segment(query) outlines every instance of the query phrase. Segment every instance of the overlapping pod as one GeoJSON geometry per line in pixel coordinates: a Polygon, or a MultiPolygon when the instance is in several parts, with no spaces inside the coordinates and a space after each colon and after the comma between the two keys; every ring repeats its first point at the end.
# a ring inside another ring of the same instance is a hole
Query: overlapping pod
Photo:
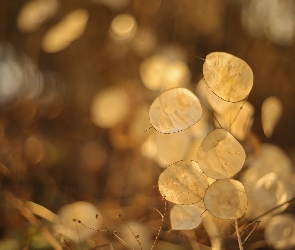
{"type": "Polygon", "coordinates": [[[188,128],[198,122],[202,116],[202,108],[199,100],[192,92],[187,89],[183,88],[173,88],[163,92],[159,97],[157,97],[150,107],[149,115],[151,124],[158,132],[165,133],[172,133],[181,131],[188,128]]]}
{"type": "Polygon", "coordinates": [[[215,129],[206,136],[202,142],[198,152],[198,163],[201,170],[209,177],[215,179],[222,179],[231,177],[237,173],[242,167],[244,163],[246,156],[245,152],[243,148],[239,142],[227,131],[223,129],[215,129]]]}
{"type": "Polygon", "coordinates": [[[272,217],[266,224],[264,233],[266,242],[270,245],[276,249],[293,249],[295,245],[295,218],[293,214],[291,214],[285,213],[287,214],[283,214],[272,217]]]}
{"type": "Polygon", "coordinates": [[[201,216],[202,212],[198,205],[194,205],[196,204],[192,204],[190,205],[176,205],[172,208],[170,212],[170,216],[171,226],[172,230],[188,230],[193,229],[200,225],[202,221],[202,217],[201,216]]]}
{"type": "Polygon", "coordinates": [[[217,180],[211,184],[209,188],[206,191],[204,197],[204,204],[207,210],[213,215],[219,218],[226,219],[236,219],[242,216],[245,212],[247,208],[247,197],[243,185],[238,181],[231,179],[220,179],[222,180],[217,180]]]}
{"type": "Polygon", "coordinates": [[[158,182],[159,190],[162,196],[167,200],[176,204],[184,204],[186,205],[199,202],[204,196],[204,194],[209,185],[207,176],[201,170],[196,162],[191,160],[182,160],[174,163],[170,165],[160,174],[158,182]]]}
{"type": "Polygon", "coordinates": [[[214,52],[207,55],[205,62],[203,66],[203,70],[204,78],[209,88],[219,97],[229,102],[238,102],[246,98],[249,94],[253,86],[253,73],[251,69],[247,63],[241,59],[230,54],[223,52],[214,52]]]}

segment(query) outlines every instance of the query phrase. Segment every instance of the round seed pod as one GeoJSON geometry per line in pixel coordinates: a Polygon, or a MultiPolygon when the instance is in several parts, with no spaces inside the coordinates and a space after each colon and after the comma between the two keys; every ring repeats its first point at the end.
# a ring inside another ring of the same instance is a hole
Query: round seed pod
{"type": "Polygon", "coordinates": [[[190,205],[176,205],[172,208],[170,212],[170,216],[171,226],[172,230],[190,230],[195,228],[200,225],[202,221],[202,217],[201,216],[202,212],[198,205],[194,205],[196,204],[192,204],[190,205]]]}
{"type": "Polygon", "coordinates": [[[202,116],[202,108],[199,100],[192,92],[187,89],[183,88],[174,88],[163,92],[159,97],[157,97],[150,107],[149,115],[151,124],[158,132],[165,133],[172,133],[181,131],[188,128],[198,122],[202,116]]]}
{"type": "Polygon", "coordinates": [[[204,197],[204,204],[206,209],[213,215],[219,218],[224,219],[236,219],[242,216],[246,212],[247,206],[247,199],[245,191],[243,185],[238,181],[231,179],[221,179],[216,181],[212,183],[206,191],[204,197]]]}
{"type": "Polygon", "coordinates": [[[215,179],[221,179],[228,178],[232,176],[238,172],[242,167],[244,163],[246,156],[244,149],[241,145],[230,133],[223,129],[215,129],[206,136],[202,142],[198,152],[198,162],[199,166],[204,173],[209,177],[215,179]]]}
{"type": "Polygon", "coordinates": [[[158,182],[159,190],[162,196],[167,200],[174,203],[187,205],[189,204],[196,203],[201,200],[204,196],[205,191],[209,186],[207,177],[201,170],[196,162],[191,160],[182,160],[174,163],[170,165],[160,174],[158,182]]]}
{"type": "Polygon", "coordinates": [[[276,249],[292,249],[295,245],[295,219],[294,215],[290,214],[282,214],[273,217],[269,220],[265,227],[265,231],[264,232],[266,242],[270,245],[276,249]]]}
{"type": "Polygon", "coordinates": [[[205,62],[203,66],[203,70],[204,78],[209,88],[219,97],[229,102],[238,102],[246,98],[249,94],[253,86],[253,73],[250,67],[246,62],[239,58],[227,53],[223,52],[213,52],[206,56],[205,62]]]}

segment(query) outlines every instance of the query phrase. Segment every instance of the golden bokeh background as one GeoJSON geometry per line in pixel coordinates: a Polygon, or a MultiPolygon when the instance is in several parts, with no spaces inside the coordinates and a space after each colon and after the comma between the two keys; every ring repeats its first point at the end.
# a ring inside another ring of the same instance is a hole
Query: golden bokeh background
{"type": "MultiPolygon", "coordinates": [[[[94,204],[101,213],[105,224],[112,231],[123,231],[124,240],[132,242],[134,237],[127,235],[124,222],[118,215],[135,224],[144,249],[152,244],[160,226],[161,218],[154,208],[164,211],[164,202],[158,190],[157,184],[159,175],[167,165],[184,158],[195,159],[200,140],[215,126],[211,114],[205,110],[199,125],[179,133],[169,135],[156,133],[149,123],[149,106],[162,91],[175,87],[186,87],[199,95],[206,95],[206,89],[197,85],[203,77],[203,59],[211,52],[224,51],[243,59],[253,69],[254,85],[244,109],[245,115],[242,119],[255,118],[248,123],[251,133],[247,136],[237,131],[236,137],[242,141],[249,159],[259,153],[260,143],[274,143],[287,152],[293,164],[295,160],[295,64],[295,3],[290,0],[209,0],[12,0],[0,0],[0,194],[2,201],[0,207],[0,244],[12,240],[17,249],[51,249],[50,244],[42,247],[40,228],[53,228],[44,220],[40,220],[40,225],[29,223],[24,215],[22,201],[31,201],[57,213],[62,206],[77,201],[86,201],[94,204]],[[270,122],[264,135],[261,119],[263,101],[273,95],[280,101],[278,115],[270,118],[272,108],[265,108],[264,119],[270,122]],[[272,122],[277,124],[273,129],[272,122]]],[[[165,247],[157,246],[157,249],[191,249],[194,240],[209,247],[211,240],[203,227],[195,229],[195,236],[182,234],[176,231],[170,231],[169,218],[166,214],[159,240],[165,247]]],[[[116,249],[122,248],[115,239],[106,232],[98,232],[95,237],[83,244],[71,242],[64,249],[84,249],[109,243],[116,249]]],[[[269,248],[249,248],[264,238],[260,228],[247,242],[244,249],[273,249],[269,248]]],[[[237,249],[237,243],[233,237],[223,237],[228,249],[237,249]]],[[[211,105],[221,109],[221,104],[211,96],[211,105]]],[[[288,211],[294,214],[294,206],[290,205],[288,211]]],[[[171,210],[172,205],[168,203],[167,214],[171,210]]],[[[226,234],[231,235],[231,229],[226,228],[226,234]]],[[[222,125],[227,123],[220,118],[222,125]]]]}

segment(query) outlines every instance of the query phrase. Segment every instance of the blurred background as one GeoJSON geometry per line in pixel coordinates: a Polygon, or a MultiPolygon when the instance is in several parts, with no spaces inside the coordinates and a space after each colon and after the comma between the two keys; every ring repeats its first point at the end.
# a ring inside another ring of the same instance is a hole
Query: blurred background
{"type": "MultiPolygon", "coordinates": [[[[101,213],[105,226],[111,231],[122,231],[126,220],[136,224],[135,234],[139,234],[145,248],[149,249],[160,228],[161,217],[155,208],[164,214],[165,206],[157,187],[158,176],[166,166],[178,160],[191,157],[196,151],[193,145],[215,126],[209,112],[208,119],[194,130],[171,135],[157,134],[150,126],[148,114],[150,105],[161,92],[172,87],[186,87],[201,97],[205,90],[197,83],[203,78],[202,67],[207,54],[218,51],[228,52],[246,61],[254,72],[254,85],[248,99],[255,111],[250,114],[254,118],[251,132],[242,140],[249,156],[257,154],[261,143],[273,143],[283,149],[294,163],[295,157],[295,73],[294,69],[295,61],[295,2],[291,0],[147,0],[1,0],[0,5],[0,174],[1,196],[0,243],[1,249],[52,249],[51,244],[43,244],[41,226],[51,231],[51,224],[43,220],[36,224],[27,222],[24,201],[31,201],[56,213],[65,205],[77,201],[86,201],[94,205],[101,213]],[[276,96],[281,102],[283,112],[271,136],[264,134],[261,119],[261,105],[268,96],[276,96]]],[[[168,204],[159,240],[163,245],[157,249],[191,249],[193,240],[210,247],[210,237],[202,226],[189,237],[177,231],[170,231],[169,214],[172,204],[168,204]]],[[[107,232],[98,232],[95,237],[83,243],[77,242],[62,243],[65,249],[85,249],[110,243],[116,250],[122,247],[107,232]]],[[[259,230],[248,240],[250,249],[273,249],[265,243],[254,247],[255,242],[263,242],[263,234],[259,230]]],[[[224,237],[229,249],[238,249],[236,240],[232,237],[224,237]]],[[[96,249],[112,249],[110,244],[96,249]]],[[[290,212],[295,212],[291,205],[290,212]]]]}

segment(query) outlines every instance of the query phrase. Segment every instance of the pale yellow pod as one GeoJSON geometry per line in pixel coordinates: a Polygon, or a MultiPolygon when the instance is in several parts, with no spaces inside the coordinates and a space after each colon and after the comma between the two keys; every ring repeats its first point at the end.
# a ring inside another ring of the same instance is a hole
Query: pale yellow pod
{"type": "Polygon", "coordinates": [[[206,136],[202,142],[198,152],[198,162],[199,166],[206,175],[211,178],[216,179],[221,179],[228,178],[236,174],[242,167],[244,163],[246,156],[245,152],[243,148],[239,142],[227,131],[223,129],[215,129],[206,136]]]}
{"type": "Polygon", "coordinates": [[[167,200],[174,203],[178,204],[182,204],[186,205],[199,202],[204,196],[205,190],[209,187],[207,176],[202,172],[197,163],[197,162],[189,160],[182,160],[174,163],[170,165],[160,174],[158,182],[159,190],[162,196],[167,200]]]}
{"type": "Polygon", "coordinates": [[[171,229],[174,230],[189,230],[193,229],[197,227],[201,224],[202,220],[201,216],[202,212],[198,205],[194,204],[190,204],[192,205],[176,205],[171,209],[170,214],[171,229]]]}
{"type": "Polygon", "coordinates": [[[247,191],[252,190],[258,180],[267,174],[273,172],[277,174],[279,178],[286,179],[286,176],[290,176],[293,171],[292,163],[290,159],[286,153],[279,147],[277,145],[265,143],[261,145],[261,152],[259,156],[252,161],[250,165],[242,175],[241,180],[245,187],[247,191]]]}
{"type": "Polygon", "coordinates": [[[163,92],[159,97],[157,97],[150,107],[149,115],[151,124],[158,132],[165,133],[172,133],[181,131],[188,128],[193,125],[201,119],[202,115],[202,108],[199,100],[192,92],[185,88],[173,88],[163,92]]]}
{"type": "Polygon", "coordinates": [[[238,181],[231,179],[221,179],[216,181],[212,183],[206,191],[204,197],[204,204],[207,210],[213,215],[219,218],[224,219],[236,219],[242,216],[246,212],[247,206],[247,197],[243,185],[238,181]]]}
{"type": "Polygon", "coordinates": [[[241,105],[243,104],[238,103],[234,103],[228,102],[222,99],[212,92],[212,91],[206,84],[206,91],[205,91],[208,102],[213,110],[217,113],[221,115],[222,115],[225,113],[234,106],[239,104],[241,105]]]}
{"type": "Polygon", "coordinates": [[[295,218],[293,214],[290,214],[286,213],[284,214],[278,215],[271,218],[266,225],[264,233],[266,242],[270,245],[276,249],[293,249],[295,245],[295,218]]]}
{"type": "Polygon", "coordinates": [[[269,96],[271,97],[266,98],[263,103],[262,106],[262,115],[261,113],[262,124],[263,130],[266,137],[271,137],[274,129],[282,114],[283,110],[283,106],[279,98],[278,98],[274,96],[269,96]]]}
{"type": "MultiPolygon", "coordinates": [[[[231,132],[232,135],[236,138],[240,140],[244,140],[247,136],[251,130],[254,118],[254,108],[250,102],[246,101],[242,101],[244,102],[235,103],[231,103],[231,107],[222,114],[223,115],[215,114],[216,118],[223,128],[231,132]]],[[[218,124],[215,120],[215,123],[218,127],[218,124]]]]}
{"type": "Polygon", "coordinates": [[[203,70],[204,78],[209,88],[219,97],[229,102],[238,102],[246,98],[249,94],[253,86],[253,73],[250,67],[246,62],[239,58],[227,53],[223,52],[213,52],[206,56],[205,62],[203,66],[203,70]]]}

